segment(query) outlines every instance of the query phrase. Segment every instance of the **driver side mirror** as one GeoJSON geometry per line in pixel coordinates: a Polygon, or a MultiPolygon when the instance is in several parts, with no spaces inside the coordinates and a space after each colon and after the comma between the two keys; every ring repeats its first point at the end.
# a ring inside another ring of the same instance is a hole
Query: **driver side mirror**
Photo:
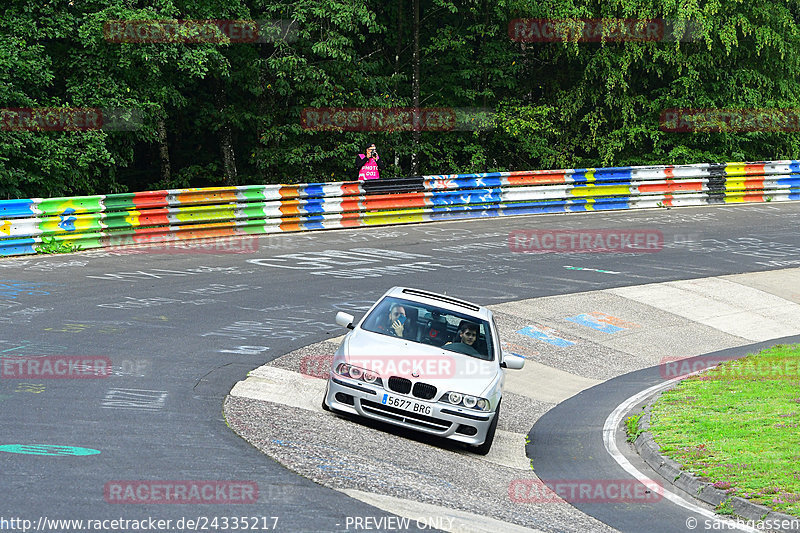
{"type": "Polygon", "coordinates": [[[504,368],[513,369],[521,369],[524,367],[525,359],[522,357],[507,352],[503,352],[502,357],[503,357],[503,361],[500,366],[504,368]]]}
{"type": "Polygon", "coordinates": [[[354,316],[341,311],[336,314],[335,320],[338,325],[345,327],[348,329],[354,329],[353,320],[354,322],[354,316]]]}

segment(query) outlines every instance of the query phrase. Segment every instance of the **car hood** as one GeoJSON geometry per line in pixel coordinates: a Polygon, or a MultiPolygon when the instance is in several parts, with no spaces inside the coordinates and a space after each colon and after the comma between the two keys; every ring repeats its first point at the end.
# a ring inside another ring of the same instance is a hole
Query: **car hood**
{"type": "Polygon", "coordinates": [[[492,385],[499,376],[500,368],[496,361],[487,361],[443,349],[435,346],[417,343],[403,339],[366,331],[361,329],[356,329],[351,332],[343,342],[339,357],[352,365],[376,372],[385,380],[392,376],[405,377],[414,382],[420,381],[436,386],[440,392],[453,391],[478,396],[482,396],[492,385]]]}

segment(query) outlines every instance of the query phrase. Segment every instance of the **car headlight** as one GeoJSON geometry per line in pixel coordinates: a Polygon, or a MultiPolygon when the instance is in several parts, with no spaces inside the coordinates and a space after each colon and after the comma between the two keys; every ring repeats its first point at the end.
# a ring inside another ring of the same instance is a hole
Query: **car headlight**
{"type": "Polygon", "coordinates": [[[345,363],[340,363],[335,370],[336,373],[342,376],[358,380],[362,380],[367,383],[382,385],[382,381],[378,374],[372,371],[363,369],[359,367],[345,363]]]}
{"type": "Polygon", "coordinates": [[[443,395],[441,401],[470,409],[485,411],[489,409],[489,402],[487,399],[454,392],[448,392],[443,395]]]}

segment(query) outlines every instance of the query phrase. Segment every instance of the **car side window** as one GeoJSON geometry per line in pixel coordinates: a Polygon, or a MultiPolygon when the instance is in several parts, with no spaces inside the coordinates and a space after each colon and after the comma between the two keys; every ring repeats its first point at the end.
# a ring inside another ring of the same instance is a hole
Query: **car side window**
{"type": "Polygon", "coordinates": [[[490,354],[489,347],[492,344],[486,340],[489,338],[488,333],[486,326],[482,323],[479,328],[479,333],[477,338],[474,344],[476,349],[481,355],[482,357],[487,359],[491,359],[490,354]]]}
{"type": "MultiPolygon", "coordinates": [[[[491,328],[495,335],[492,339],[492,345],[494,342],[497,338],[499,341],[499,330],[495,321],[494,316],[491,316],[491,328]]],[[[501,346],[497,345],[496,350],[498,359],[502,360],[501,346]]],[[[490,348],[491,350],[491,345],[490,348]]]]}
{"type": "Polygon", "coordinates": [[[377,306],[364,322],[363,329],[375,332],[379,332],[379,328],[382,317],[387,316],[391,302],[385,300],[384,302],[377,306]]]}

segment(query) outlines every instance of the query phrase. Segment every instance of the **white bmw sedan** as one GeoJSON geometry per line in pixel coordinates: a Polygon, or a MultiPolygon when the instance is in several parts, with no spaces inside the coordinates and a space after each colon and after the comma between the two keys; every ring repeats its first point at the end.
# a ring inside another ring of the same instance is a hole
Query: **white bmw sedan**
{"type": "Polygon", "coordinates": [[[465,443],[477,453],[484,455],[490,451],[497,425],[506,369],[521,369],[525,359],[501,352],[498,334],[491,310],[448,296],[410,288],[396,287],[391,289],[371,308],[356,326],[353,316],[341,312],[335,317],[338,324],[351,329],[335,353],[322,406],[325,410],[361,416],[465,443]]]}

